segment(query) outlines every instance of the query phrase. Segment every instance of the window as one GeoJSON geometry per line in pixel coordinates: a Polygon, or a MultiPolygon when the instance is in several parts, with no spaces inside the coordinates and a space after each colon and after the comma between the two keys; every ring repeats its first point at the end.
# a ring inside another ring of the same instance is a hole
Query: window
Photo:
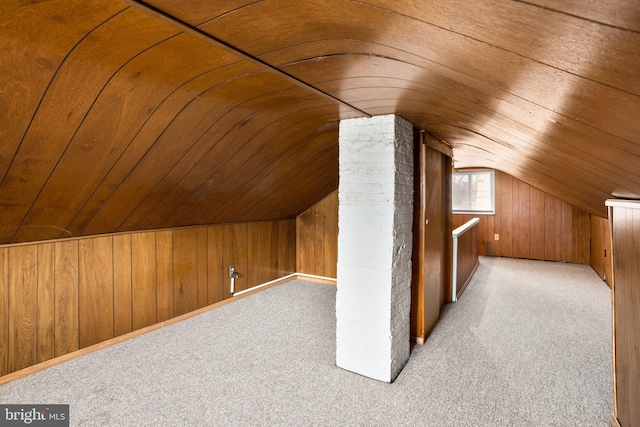
{"type": "Polygon", "coordinates": [[[474,170],[472,171],[460,171],[453,174],[453,182],[452,186],[453,192],[453,211],[457,213],[479,213],[494,214],[494,170],[474,170]]]}

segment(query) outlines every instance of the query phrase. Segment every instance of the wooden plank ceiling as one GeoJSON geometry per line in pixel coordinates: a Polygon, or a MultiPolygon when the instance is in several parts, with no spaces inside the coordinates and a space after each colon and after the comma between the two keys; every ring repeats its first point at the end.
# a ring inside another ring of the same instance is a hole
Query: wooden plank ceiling
{"type": "Polygon", "coordinates": [[[640,3],[636,0],[517,0],[451,0],[433,3],[410,0],[325,0],[298,2],[287,0],[148,0],[94,0],[34,1],[4,0],[0,8],[0,244],[123,231],[293,217],[337,187],[337,131],[339,119],[396,113],[454,146],[455,167],[495,167],[591,213],[605,216],[604,200],[611,197],[640,198],[640,3]]]}

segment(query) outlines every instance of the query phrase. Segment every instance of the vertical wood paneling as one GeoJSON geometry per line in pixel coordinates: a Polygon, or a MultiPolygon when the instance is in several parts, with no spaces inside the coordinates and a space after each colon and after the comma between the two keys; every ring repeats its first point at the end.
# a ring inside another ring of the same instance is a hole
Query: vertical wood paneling
{"type": "Polygon", "coordinates": [[[545,193],[544,197],[545,209],[544,234],[545,248],[544,259],[548,260],[552,260],[556,259],[556,254],[555,250],[556,246],[556,226],[555,203],[555,199],[551,196],[545,193]]]}
{"type": "Polygon", "coordinates": [[[37,362],[42,362],[50,359],[55,356],[55,314],[54,310],[55,292],[54,251],[54,243],[44,243],[37,246],[37,296],[38,300],[37,307],[37,362]]]}
{"type": "Polygon", "coordinates": [[[612,264],[611,239],[609,223],[608,219],[594,216],[592,216],[590,222],[591,239],[590,246],[590,264],[601,278],[605,280],[607,284],[611,287],[612,283],[612,264]]]}
{"type": "Polygon", "coordinates": [[[509,175],[496,172],[496,175],[499,175],[500,183],[500,188],[499,199],[496,204],[496,208],[499,209],[500,221],[499,236],[501,243],[501,249],[500,256],[514,256],[513,243],[513,227],[512,212],[513,200],[512,196],[513,178],[509,175]]]}
{"type": "Polygon", "coordinates": [[[531,223],[530,186],[523,182],[518,180],[518,187],[513,189],[518,193],[519,208],[516,220],[518,227],[518,233],[517,244],[519,257],[526,258],[531,258],[531,223]]]}
{"type": "Polygon", "coordinates": [[[327,237],[325,233],[325,224],[326,220],[325,205],[325,198],[312,208],[314,225],[314,257],[313,266],[315,269],[317,275],[326,276],[326,271],[325,264],[326,260],[325,251],[325,244],[327,237]]]}
{"type": "Polygon", "coordinates": [[[256,265],[257,275],[257,284],[265,283],[273,279],[277,268],[277,234],[274,235],[273,230],[277,224],[272,222],[261,222],[256,224],[257,226],[256,239],[257,253],[255,258],[251,258],[251,253],[249,259],[255,259],[255,262],[251,262],[256,265]],[[275,236],[276,252],[273,252],[273,242],[275,236]]]}
{"type": "Polygon", "coordinates": [[[335,191],[325,198],[325,233],[326,237],[324,241],[325,267],[325,276],[333,278],[337,277],[337,247],[338,225],[338,193],[335,191]]]}
{"type": "Polygon", "coordinates": [[[297,217],[296,222],[296,240],[297,268],[298,272],[334,278],[337,276],[337,248],[338,226],[338,198],[337,190],[297,217]]]}
{"type": "Polygon", "coordinates": [[[9,249],[5,248],[0,248],[0,376],[8,374],[9,324],[9,266],[8,262],[9,256],[9,249]]]}
{"type": "Polygon", "coordinates": [[[612,217],[612,221],[614,277],[613,292],[613,334],[615,415],[621,426],[639,426],[640,420],[640,360],[638,356],[638,347],[640,343],[638,332],[638,326],[640,322],[640,286],[638,286],[638,277],[640,277],[640,228],[640,209],[630,207],[614,206],[609,213],[612,217]]]}
{"type": "MultiPolygon", "coordinates": [[[[496,201],[495,215],[475,215],[480,219],[479,232],[479,253],[489,255],[582,263],[589,264],[590,215],[525,183],[497,170],[495,175],[496,201]],[[494,234],[499,234],[499,240],[494,240],[494,234]]],[[[454,228],[470,220],[474,215],[456,214],[454,218],[454,228]]]]}
{"type": "Polygon", "coordinates": [[[156,323],[157,319],[157,271],[156,248],[156,233],[152,232],[146,233],[134,233],[131,235],[132,279],[132,323],[133,331],[156,323]]]}
{"type": "Polygon", "coordinates": [[[55,243],[55,355],[60,356],[79,349],[79,313],[78,309],[79,285],[79,242],[74,240],[55,243]]]}
{"type": "Polygon", "coordinates": [[[530,198],[531,202],[530,207],[531,217],[530,215],[531,232],[530,241],[531,247],[530,254],[530,258],[537,259],[545,259],[545,229],[546,213],[545,194],[541,191],[531,186],[530,191],[530,198]]]}
{"type": "Polygon", "coordinates": [[[173,233],[170,229],[166,231],[160,231],[156,232],[156,246],[157,296],[157,323],[174,317],[173,260],[172,258],[173,254],[173,233]]]}
{"type": "Polygon", "coordinates": [[[315,261],[315,213],[312,207],[297,217],[296,226],[296,236],[297,242],[296,246],[297,260],[297,266],[296,270],[301,273],[314,274],[315,270],[314,259],[315,261]]]}
{"type": "MultiPolygon", "coordinates": [[[[279,277],[279,262],[278,258],[279,238],[279,221],[273,221],[266,223],[270,225],[263,231],[270,232],[271,236],[269,240],[270,243],[268,251],[269,251],[268,263],[266,269],[264,264],[259,263],[259,271],[267,271],[267,281],[273,280],[279,277]]],[[[259,283],[263,283],[266,281],[262,281],[259,283]]],[[[294,246],[295,248],[295,241],[294,246]]]]}
{"type": "Polygon", "coordinates": [[[297,220],[282,220],[278,222],[279,235],[278,244],[278,276],[284,276],[290,274],[296,271],[296,248],[297,242],[296,233],[296,226],[297,220]]]}
{"type": "Polygon", "coordinates": [[[37,327],[37,245],[11,247],[9,255],[9,362],[9,373],[21,369],[36,363],[37,327]]]}
{"type": "Polygon", "coordinates": [[[554,199],[555,211],[555,237],[554,241],[555,251],[555,255],[553,259],[558,261],[562,261],[563,257],[563,235],[562,231],[563,227],[563,218],[562,207],[564,203],[558,199],[554,199]]]}
{"type": "Polygon", "coordinates": [[[222,272],[223,282],[222,284],[223,288],[223,294],[226,295],[231,296],[231,285],[229,273],[229,266],[235,266],[237,271],[246,276],[246,270],[241,272],[236,264],[236,261],[234,255],[234,244],[235,234],[233,225],[224,225],[222,229],[223,238],[220,250],[222,251],[223,268],[222,272]]]}
{"type": "Polygon", "coordinates": [[[235,264],[241,275],[237,291],[295,272],[296,219],[275,221],[132,233],[93,238],[86,238],[0,248],[0,376],[5,374],[156,323],[230,297],[228,267],[235,264]]]}
{"type": "Polygon", "coordinates": [[[233,257],[236,270],[241,274],[235,281],[235,291],[238,292],[249,288],[248,275],[248,224],[242,223],[242,224],[233,224],[233,257]]]}
{"type": "Polygon", "coordinates": [[[113,238],[111,236],[79,240],[79,327],[80,349],[114,337],[113,323],[114,317],[113,292],[113,238]]]}
{"type": "Polygon", "coordinates": [[[117,235],[113,237],[113,242],[114,260],[113,264],[114,272],[114,335],[118,336],[132,331],[133,326],[132,315],[132,271],[131,234],[117,235]]]}
{"type": "Polygon", "coordinates": [[[173,315],[176,316],[192,311],[198,308],[197,269],[197,230],[193,228],[173,230],[173,263],[174,311],[173,315]]]}
{"type": "Polygon", "coordinates": [[[572,262],[583,264],[588,264],[590,260],[590,215],[582,210],[573,207],[572,212],[573,219],[572,226],[572,240],[573,238],[572,247],[573,251],[572,262]]]}
{"type": "Polygon", "coordinates": [[[495,230],[496,230],[495,223],[495,215],[490,215],[486,217],[487,226],[486,227],[485,245],[483,245],[485,248],[485,255],[490,256],[496,256],[496,247],[499,243],[499,240],[496,241],[494,238],[495,230]]]}
{"type": "Polygon", "coordinates": [[[207,227],[199,227],[197,230],[197,300],[198,308],[205,307],[208,303],[208,269],[207,250],[208,242],[207,227]]]}
{"type": "Polygon", "coordinates": [[[573,238],[572,234],[573,228],[573,210],[571,206],[563,202],[562,207],[562,226],[560,235],[562,236],[562,256],[561,261],[568,262],[572,262],[573,250],[573,238]]]}
{"type": "Polygon", "coordinates": [[[248,288],[258,285],[258,264],[257,262],[259,249],[258,232],[258,223],[254,222],[247,224],[247,258],[246,281],[247,288],[248,288]],[[250,259],[253,262],[249,262],[250,259]]]}
{"type": "Polygon", "coordinates": [[[230,296],[228,289],[225,270],[229,266],[225,266],[223,256],[224,251],[223,246],[230,243],[225,241],[223,230],[226,226],[212,226],[207,228],[208,238],[207,267],[208,283],[208,304],[212,304],[222,300],[230,296]]]}

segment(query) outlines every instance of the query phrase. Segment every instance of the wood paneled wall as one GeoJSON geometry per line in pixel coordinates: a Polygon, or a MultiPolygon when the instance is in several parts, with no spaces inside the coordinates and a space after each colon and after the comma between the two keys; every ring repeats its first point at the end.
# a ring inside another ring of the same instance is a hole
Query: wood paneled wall
{"type": "Polygon", "coordinates": [[[613,309],[613,330],[614,416],[610,424],[628,427],[640,425],[640,359],[637,354],[640,343],[640,336],[637,329],[640,324],[640,265],[638,261],[640,257],[640,200],[608,200],[610,225],[612,234],[613,256],[613,295],[612,299],[613,309]]]}
{"type": "Polygon", "coordinates": [[[454,229],[475,217],[480,218],[479,241],[479,255],[485,255],[570,262],[584,264],[590,264],[590,245],[591,221],[590,214],[537,189],[505,173],[495,170],[495,215],[470,215],[454,214],[454,229]],[[499,240],[495,240],[495,234],[499,235],[499,240]]]}
{"type": "Polygon", "coordinates": [[[197,309],[231,297],[228,267],[234,264],[241,277],[235,281],[237,292],[294,272],[295,268],[295,219],[264,222],[257,222],[121,234],[34,244],[13,245],[0,248],[0,376],[197,309]]]}
{"type": "Polygon", "coordinates": [[[338,193],[335,191],[297,217],[296,224],[297,272],[333,278],[337,278],[337,250],[338,228],[338,193]]]}
{"type": "Polygon", "coordinates": [[[609,223],[608,219],[595,216],[591,216],[591,239],[590,264],[599,276],[605,280],[611,288],[613,280],[613,266],[611,244],[611,236],[609,223]]]}
{"type": "Polygon", "coordinates": [[[478,241],[479,224],[475,224],[457,237],[457,245],[454,246],[454,255],[455,263],[454,267],[456,272],[455,281],[456,288],[455,292],[457,300],[468,285],[479,264],[477,240],[478,241]]]}

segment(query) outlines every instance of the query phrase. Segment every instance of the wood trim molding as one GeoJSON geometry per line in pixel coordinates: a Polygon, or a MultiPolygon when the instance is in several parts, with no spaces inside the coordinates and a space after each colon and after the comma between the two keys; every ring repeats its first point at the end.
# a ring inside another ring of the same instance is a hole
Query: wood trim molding
{"type": "Polygon", "coordinates": [[[621,427],[621,426],[618,420],[615,416],[615,415],[611,417],[610,421],[611,427],[621,427]]]}
{"type": "Polygon", "coordinates": [[[453,159],[453,148],[444,141],[434,135],[424,131],[420,131],[423,135],[423,142],[429,147],[453,159]]]}
{"type": "Polygon", "coordinates": [[[336,279],[315,276],[299,273],[294,273],[260,286],[249,289],[241,294],[213,304],[155,324],[131,332],[81,349],[76,351],[59,356],[0,377],[0,385],[2,385],[65,362],[134,338],[153,331],[204,313],[236,301],[245,297],[282,284],[298,279],[332,285],[336,285],[336,279]]]}

